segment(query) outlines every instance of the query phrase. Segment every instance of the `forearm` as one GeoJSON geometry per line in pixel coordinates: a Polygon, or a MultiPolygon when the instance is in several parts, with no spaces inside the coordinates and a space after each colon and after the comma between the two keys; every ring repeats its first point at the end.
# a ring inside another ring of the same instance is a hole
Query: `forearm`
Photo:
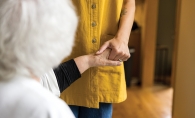
{"type": "Polygon", "coordinates": [[[116,39],[123,40],[123,43],[124,41],[127,45],[128,43],[128,42],[131,30],[133,24],[135,9],[135,0],[124,0],[122,9],[121,11],[120,22],[118,31],[116,35],[116,39]]]}
{"type": "Polygon", "coordinates": [[[56,77],[57,81],[60,91],[61,92],[62,92],[68,87],[75,81],[80,78],[82,73],[88,69],[88,68],[92,66],[89,62],[90,55],[86,55],[78,57],[73,60],[73,59],[63,63],[58,66],[57,68],[53,69],[56,77]]]}
{"type": "Polygon", "coordinates": [[[91,67],[100,66],[119,66],[121,63],[117,61],[112,61],[107,59],[107,57],[110,51],[111,50],[107,49],[100,55],[91,54],[78,57],[74,59],[68,61],[61,64],[56,68],[54,69],[54,73],[55,73],[59,88],[60,88],[60,92],[62,92],[75,81],[79,78],[80,78],[82,73],[91,67]]]}
{"type": "Polygon", "coordinates": [[[57,68],[53,69],[57,80],[58,84],[59,87],[61,92],[67,88],[69,86],[75,81],[82,76],[80,75],[89,68],[92,67],[92,64],[88,63],[91,62],[88,60],[92,59],[91,55],[83,55],[85,56],[81,56],[76,58],[63,63],[58,66],[57,68]]]}
{"type": "Polygon", "coordinates": [[[89,62],[91,57],[90,56],[92,55],[83,55],[85,56],[81,56],[74,59],[75,62],[77,66],[79,71],[81,74],[93,65],[89,65],[91,64],[89,62]]]}
{"type": "Polygon", "coordinates": [[[57,80],[60,91],[61,92],[62,92],[75,81],[79,78],[81,77],[81,75],[74,60],[70,60],[68,61],[63,63],[58,66],[57,68],[53,69],[57,80]]]}

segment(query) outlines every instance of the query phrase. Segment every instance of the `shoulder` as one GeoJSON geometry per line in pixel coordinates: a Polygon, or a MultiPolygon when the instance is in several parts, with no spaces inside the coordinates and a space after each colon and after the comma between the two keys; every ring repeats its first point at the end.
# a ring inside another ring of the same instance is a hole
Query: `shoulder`
{"type": "MultiPolygon", "coordinates": [[[[0,96],[0,101],[1,99],[0,106],[0,113],[4,114],[4,116],[8,116],[11,114],[9,113],[3,113],[5,110],[2,109],[8,109],[9,106],[9,112],[12,112],[12,115],[16,118],[25,118],[31,116],[30,118],[73,118],[74,116],[69,108],[64,101],[63,101],[44,88],[37,82],[30,80],[23,80],[25,81],[17,82],[18,83],[12,82],[14,84],[9,84],[4,87],[2,87],[8,91],[4,92],[0,91],[0,93],[3,93],[3,96],[0,96]],[[10,97],[13,96],[15,97],[10,97]]],[[[8,117],[6,118],[10,118],[12,117],[8,117]]]]}
{"type": "MultiPolygon", "coordinates": [[[[29,98],[33,104],[31,104],[33,109],[35,107],[34,112],[39,114],[36,114],[41,118],[47,117],[49,116],[51,118],[73,118],[73,116],[74,116],[66,103],[54,95],[49,91],[41,86],[37,85],[35,90],[34,88],[33,91],[29,94],[27,94],[26,98],[27,102],[29,102],[29,98]],[[42,116],[40,117],[40,114],[42,114],[42,116]]],[[[34,116],[36,117],[38,116],[34,116]]]]}

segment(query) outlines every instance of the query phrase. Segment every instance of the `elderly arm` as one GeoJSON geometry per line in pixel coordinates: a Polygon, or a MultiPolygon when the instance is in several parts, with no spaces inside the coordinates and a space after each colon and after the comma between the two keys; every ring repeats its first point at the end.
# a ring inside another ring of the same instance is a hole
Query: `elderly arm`
{"type": "Polygon", "coordinates": [[[91,67],[102,66],[119,66],[121,63],[118,61],[114,61],[108,60],[108,56],[110,52],[109,48],[108,50],[107,48],[102,54],[98,55],[93,54],[81,56],[63,63],[61,64],[56,68],[54,70],[60,91],[61,92],[62,92],[75,81],[79,78],[80,78],[82,73],[91,67]]]}
{"type": "Polygon", "coordinates": [[[130,33],[132,26],[134,18],[135,6],[135,0],[124,0],[123,2],[123,6],[121,11],[121,15],[119,27],[118,31],[113,39],[111,39],[103,44],[100,48],[98,52],[95,54],[100,54],[107,48],[113,49],[112,50],[109,56],[109,59],[114,60],[119,60],[126,61],[130,56],[129,50],[128,48],[128,44],[130,33]]]}

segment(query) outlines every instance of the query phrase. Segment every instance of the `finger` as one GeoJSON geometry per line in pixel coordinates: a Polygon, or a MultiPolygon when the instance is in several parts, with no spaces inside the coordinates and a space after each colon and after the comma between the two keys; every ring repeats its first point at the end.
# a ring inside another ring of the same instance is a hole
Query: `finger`
{"type": "Polygon", "coordinates": [[[130,58],[130,54],[128,55],[126,55],[120,58],[121,60],[126,61],[130,58]]]}
{"type": "Polygon", "coordinates": [[[127,61],[131,56],[131,54],[129,53],[124,60],[127,61]]]}
{"type": "Polygon", "coordinates": [[[109,57],[111,49],[107,49],[109,48],[105,49],[105,51],[101,54],[99,55],[103,55],[101,56],[107,59],[109,58],[109,57]]]}
{"type": "Polygon", "coordinates": [[[115,49],[112,49],[108,58],[110,60],[114,60],[115,56],[116,58],[117,53],[115,49]]]}
{"type": "Polygon", "coordinates": [[[123,53],[120,58],[119,56],[115,58],[117,59],[115,60],[121,59],[119,60],[127,61],[130,57],[130,53],[123,53]]]}
{"type": "Polygon", "coordinates": [[[107,62],[106,60],[106,65],[109,66],[120,66],[121,64],[122,63],[118,61],[114,61],[108,60],[107,62]]]}
{"type": "Polygon", "coordinates": [[[119,61],[119,59],[123,61],[123,59],[125,55],[121,53],[119,53],[119,54],[115,56],[114,60],[117,61],[119,61]]]}
{"type": "Polygon", "coordinates": [[[120,59],[120,60],[125,61],[127,61],[127,58],[125,57],[121,58],[120,59]]]}
{"type": "Polygon", "coordinates": [[[107,41],[106,43],[104,43],[96,53],[97,54],[102,54],[100,53],[104,52],[104,50],[108,48],[109,44],[107,41]]]}

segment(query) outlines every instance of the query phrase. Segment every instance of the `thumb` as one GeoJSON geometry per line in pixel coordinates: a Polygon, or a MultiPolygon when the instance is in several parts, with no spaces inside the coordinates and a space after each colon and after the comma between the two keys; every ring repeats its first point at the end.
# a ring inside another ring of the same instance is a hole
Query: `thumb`
{"type": "Polygon", "coordinates": [[[96,53],[97,54],[102,54],[100,53],[104,52],[104,50],[108,48],[109,44],[109,42],[105,42],[107,43],[104,43],[96,53]]]}

